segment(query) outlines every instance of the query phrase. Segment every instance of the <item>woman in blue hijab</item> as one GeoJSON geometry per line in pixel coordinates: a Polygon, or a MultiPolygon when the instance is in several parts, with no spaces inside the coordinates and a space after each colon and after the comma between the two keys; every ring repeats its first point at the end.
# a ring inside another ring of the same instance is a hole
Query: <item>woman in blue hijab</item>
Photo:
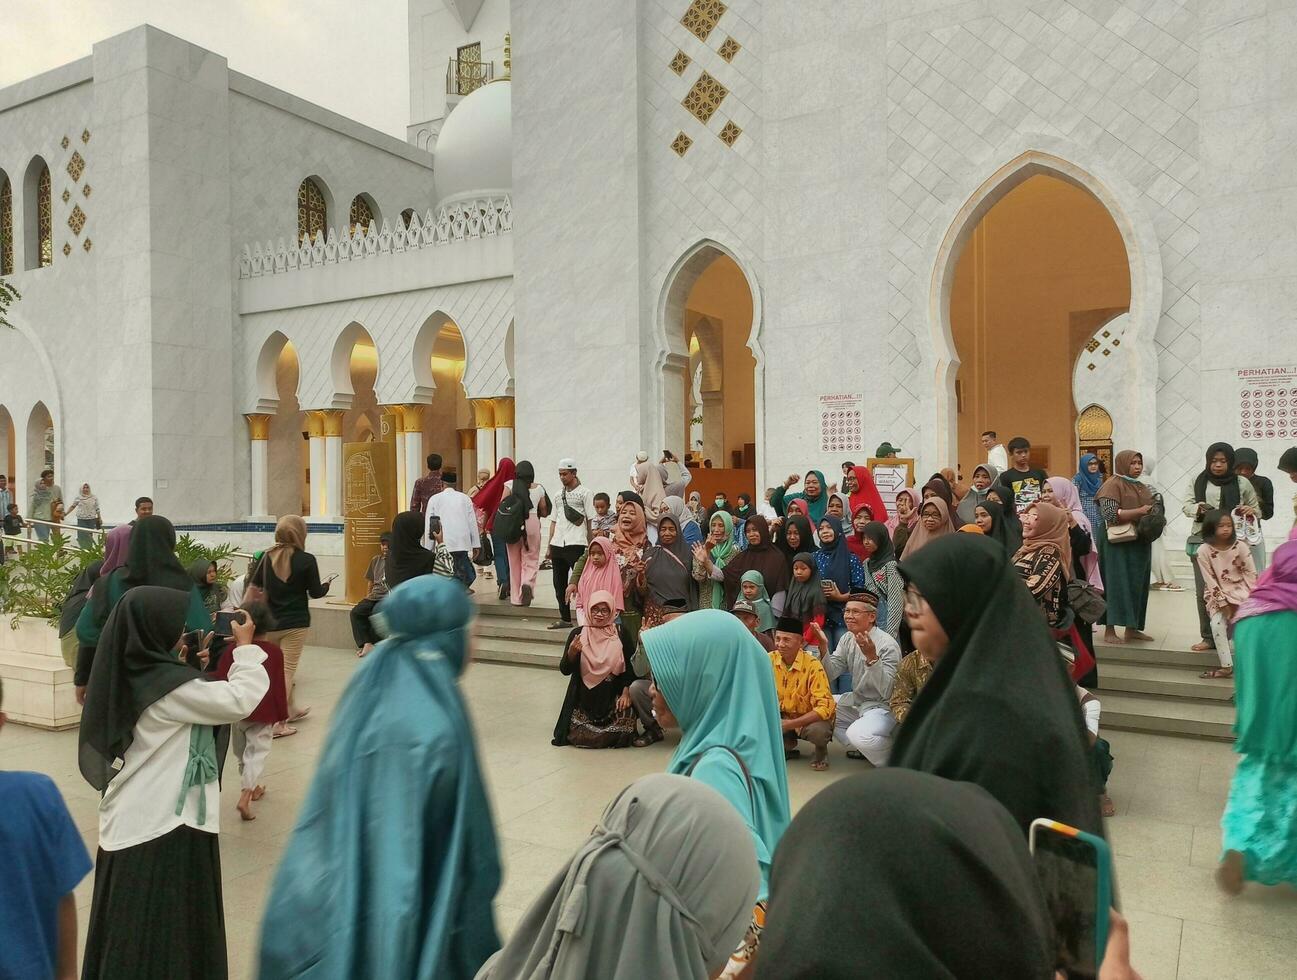
{"type": "Polygon", "coordinates": [[[1077,489],[1083,511],[1090,521],[1092,529],[1103,530],[1104,524],[1101,513],[1095,498],[1105,479],[1099,459],[1095,454],[1087,453],[1080,457],[1078,471],[1071,480],[1077,489]]]}
{"type": "MultiPolygon", "coordinates": [[[[835,648],[846,631],[844,613],[847,596],[866,590],[868,580],[863,564],[850,550],[843,532],[842,522],[831,514],[819,521],[817,529],[820,544],[815,556],[825,594],[825,620],[824,629],[831,647],[835,648]]],[[[850,672],[845,672],[833,680],[831,687],[834,693],[846,693],[852,690],[850,672]]]]}
{"type": "Polygon", "coordinates": [[[683,736],[668,766],[669,773],[691,776],[714,788],[734,806],[752,833],[761,879],[752,925],[730,964],[750,962],[755,954],[764,920],[770,867],[776,847],[791,817],[779,711],[769,656],[738,618],[725,611],[702,609],[643,633],[642,639],[654,679],[654,708],[661,724],[679,728],[683,736]]]}
{"type": "Polygon", "coordinates": [[[500,946],[491,904],[501,879],[497,840],[478,764],[471,722],[456,682],[468,661],[472,602],[457,581],[422,575],[398,586],[385,598],[375,620],[387,637],[361,662],[338,705],[323,756],[276,876],[262,927],[259,976],[264,980],[299,977],[321,978],[392,977],[446,980],[470,979],[500,946]]]}

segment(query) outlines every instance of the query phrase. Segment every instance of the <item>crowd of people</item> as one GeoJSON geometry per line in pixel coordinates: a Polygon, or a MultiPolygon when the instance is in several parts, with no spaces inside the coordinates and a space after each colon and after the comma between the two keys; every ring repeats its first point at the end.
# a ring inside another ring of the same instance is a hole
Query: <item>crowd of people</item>
{"type": "MultiPolygon", "coordinates": [[[[1102,837],[1112,756],[1100,735],[1095,626],[1113,643],[1140,642],[1167,505],[1144,477],[1141,453],[1118,452],[1109,476],[1091,454],[1065,479],[1032,466],[1029,442],[986,435],[987,458],[964,483],[949,469],[899,493],[889,509],[868,468],[847,461],[834,481],[815,469],[752,497],[719,495],[705,508],[671,454],[639,454],[614,498],[583,486],[576,459],[560,459],[552,495],[529,462],[505,459],[465,494],[435,455],[365,573],[369,593],[350,613],[360,663],[334,714],[329,738],[273,883],[260,937],[260,977],[825,977],[855,975],[827,908],[851,916],[851,941],[882,975],[1047,977],[1064,964],[1027,848],[1027,827],[1042,816],[1102,837]],[[590,835],[501,945],[491,907],[502,870],[470,716],[456,681],[471,657],[472,585],[491,566],[501,600],[531,605],[542,562],[550,562],[565,643],[558,667],[569,679],[551,742],[586,749],[643,747],[680,733],[665,774],[640,779],[617,794],[590,835]],[[786,769],[805,741],[820,772],[836,741],[861,770],[821,792],[792,820],[786,769]],[[935,893],[966,897],[960,929],[929,913],[935,893]]],[[[254,820],[274,739],[290,736],[311,710],[293,698],[314,599],[328,593],[300,516],[280,519],[273,544],[227,585],[214,563],[179,564],[174,526],[142,500],[135,521],[108,532],[103,560],[84,569],[64,603],[59,628],[82,708],[77,766],[103,798],[83,977],[222,977],[227,975],[219,848],[220,780],[231,748],[240,779],[239,818],[254,820]]],[[[1250,881],[1297,883],[1297,718],[1290,707],[1297,633],[1297,531],[1267,565],[1260,523],[1273,517],[1274,486],[1256,475],[1256,457],[1217,443],[1184,497],[1204,638],[1221,662],[1205,676],[1236,679],[1240,762],[1227,805],[1219,883],[1232,893],[1250,881]]],[[[70,893],[92,865],[52,782],[36,774],[3,773],[5,845],[22,856],[0,887],[5,906],[0,966],[18,976],[76,975],[76,910],[70,893]]],[[[1102,977],[1132,977],[1123,921],[1115,914],[1102,977]]],[[[1297,480],[1297,449],[1280,463],[1297,480]]]]}

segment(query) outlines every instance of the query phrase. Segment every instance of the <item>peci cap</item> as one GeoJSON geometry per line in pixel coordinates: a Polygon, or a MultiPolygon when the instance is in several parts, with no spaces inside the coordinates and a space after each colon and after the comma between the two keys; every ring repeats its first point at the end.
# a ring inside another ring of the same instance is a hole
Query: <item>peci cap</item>
{"type": "Polygon", "coordinates": [[[846,603],[857,602],[865,604],[872,609],[876,610],[878,605],[878,597],[867,591],[862,592],[854,592],[847,596],[846,603]]]}

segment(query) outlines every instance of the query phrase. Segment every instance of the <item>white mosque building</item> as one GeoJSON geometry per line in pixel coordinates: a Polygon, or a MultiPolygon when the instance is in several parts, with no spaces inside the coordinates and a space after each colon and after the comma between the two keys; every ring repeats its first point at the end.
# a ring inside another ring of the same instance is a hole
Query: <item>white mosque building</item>
{"type": "Polygon", "coordinates": [[[228,68],[224,57],[147,26],[98,42],[87,57],[0,91],[0,272],[23,293],[0,337],[0,464],[24,490],[48,462],[66,491],[89,480],[114,521],[144,492],[178,522],[241,525],[292,512],[332,524],[341,516],[343,442],[394,441],[402,486],[421,474],[424,454],[439,451],[464,479],[504,455],[532,459],[545,480],[563,455],[578,458],[587,484],[615,492],[635,451],[668,448],[712,461],[699,486],[765,487],[807,467],[862,461],[885,439],[915,458],[920,476],[954,462],[970,472],[983,428],[1031,438],[1040,464],[1070,476],[1080,450],[1142,449],[1160,484],[1176,497],[1215,439],[1257,448],[1265,472],[1297,437],[1297,87],[1293,11],[1234,0],[1005,0],[994,3],[783,0],[544,0],[409,0],[411,123],[404,143],[228,68]],[[860,423],[835,432],[824,418],[831,405],[860,423]]]}

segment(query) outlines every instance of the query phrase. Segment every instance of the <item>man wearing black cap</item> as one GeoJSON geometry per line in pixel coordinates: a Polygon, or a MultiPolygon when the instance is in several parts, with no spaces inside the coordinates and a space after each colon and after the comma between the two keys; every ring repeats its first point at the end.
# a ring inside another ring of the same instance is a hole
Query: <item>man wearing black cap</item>
{"type": "Polygon", "coordinates": [[[1245,526],[1245,537],[1251,551],[1255,566],[1258,573],[1265,569],[1267,562],[1265,544],[1261,522],[1274,516],[1274,486],[1271,480],[1256,473],[1259,462],[1256,450],[1246,447],[1235,450],[1235,473],[1251,482],[1256,492],[1259,502],[1259,518],[1255,523],[1255,529],[1251,525],[1245,526]]]}
{"type": "Polygon", "coordinates": [[[810,768],[820,771],[828,769],[827,747],[832,737],[835,705],[824,669],[818,659],[804,648],[802,623],[799,619],[784,617],[778,620],[775,629],[775,649],[770,654],[779,707],[786,759],[793,759],[801,755],[796,743],[799,739],[809,741],[815,748],[810,768]]]}
{"type": "Polygon", "coordinates": [[[388,591],[386,580],[386,566],[391,536],[387,532],[380,536],[380,554],[371,559],[364,578],[371,584],[367,596],[355,605],[350,612],[350,620],[358,657],[365,657],[380,639],[374,630],[371,621],[375,608],[388,591]]]}
{"type": "Polygon", "coordinates": [[[825,670],[830,682],[843,673],[850,673],[852,690],[835,696],[837,702],[835,732],[836,739],[849,747],[848,757],[866,759],[877,767],[886,765],[896,722],[890,711],[889,703],[901,659],[900,647],[896,640],[876,626],[878,598],[868,591],[849,595],[843,611],[847,631],[824,662],[825,670]]]}

